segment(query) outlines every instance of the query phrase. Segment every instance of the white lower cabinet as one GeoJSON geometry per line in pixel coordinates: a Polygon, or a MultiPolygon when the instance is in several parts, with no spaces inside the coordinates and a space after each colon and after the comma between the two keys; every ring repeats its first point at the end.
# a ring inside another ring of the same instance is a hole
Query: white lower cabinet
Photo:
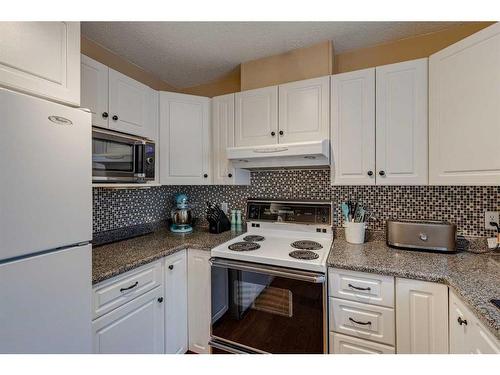
{"type": "Polygon", "coordinates": [[[145,354],[150,353],[159,354],[164,352],[164,302],[163,287],[160,286],[108,313],[95,320],[92,325],[93,341],[93,349],[94,353],[114,354],[135,353],[141,353],[145,354]]]}
{"type": "Polygon", "coordinates": [[[448,353],[448,288],[446,285],[429,282],[408,279],[396,278],[396,314],[397,352],[405,354],[441,354],[448,353]]]}
{"type": "Polygon", "coordinates": [[[165,258],[165,349],[166,354],[181,354],[187,352],[188,348],[188,312],[187,289],[188,280],[187,267],[187,259],[186,250],[183,250],[165,258]]]}
{"type": "Polygon", "coordinates": [[[332,268],[328,271],[329,315],[329,328],[330,332],[329,353],[336,354],[395,354],[395,322],[394,299],[394,277],[355,271],[332,268]]]}
{"type": "Polygon", "coordinates": [[[484,326],[480,323],[467,306],[457,297],[453,291],[450,291],[449,300],[449,328],[450,354],[500,354],[500,342],[488,332],[484,326]]]}
{"type": "Polygon", "coordinates": [[[189,337],[189,350],[198,353],[210,353],[210,348],[208,344],[210,337],[211,313],[211,273],[209,260],[211,252],[202,250],[189,249],[188,254],[188,315],[189,337]]]}
{"type": "Polygon", "coordinates": [[[334,354],[395,354],[395,350],[394,347],[348,336],[341,334],[330,332],[329,342],[330,348],[329,353],[334,354]]]}
{"type": "Polygon", "coordinates": [[[333,331],[368,340],[390,345],[395,345],[394,316],[394,309],[334,298],[330,298],[330,323],[333,327],[333,331]]]}

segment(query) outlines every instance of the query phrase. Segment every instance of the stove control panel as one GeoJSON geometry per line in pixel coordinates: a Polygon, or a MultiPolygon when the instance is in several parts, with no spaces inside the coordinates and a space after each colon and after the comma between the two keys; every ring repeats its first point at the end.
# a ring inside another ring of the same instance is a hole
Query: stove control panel
{"type": "Polygon", "coordinates": [[[332,207],[330,202],[303,202],[281,201],[249,200],[247,203],[247,221],[254,221],[279,222],[288,223],[309,224],[331,226],[331,217],[332,207]]]}

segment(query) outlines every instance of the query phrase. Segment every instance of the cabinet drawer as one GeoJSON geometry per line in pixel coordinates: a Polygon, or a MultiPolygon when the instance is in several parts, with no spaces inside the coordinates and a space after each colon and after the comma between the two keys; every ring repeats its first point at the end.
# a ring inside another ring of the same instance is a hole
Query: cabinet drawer
{"type": "Polygon", "coordinates": [[[329,269],[329,296],[365,303],[390,307],[394,307],[394,278],[390,276],[385,276],[368,273],[353,271],[338,269],[329,269]]]}
{"type": "Polygon", "coordinates": [[[330,329],[337,333],[341,333],[359,338],[370,340],[390,345],[394,345],[395,341],[395,330],[394,309],[371,305],[334,298],[329,298],[330,329]]]}
{"type": "Polygon", "coordinates": [[[330,332],[329,345],[330,343],[330,350],[329,348],[331,354],[395,354],[395,348],[390,346],[365,340],[336,333],[330,332]]]}
{"type": "Polygon", "coordinates": [[[162,284],[162,263],[157,261],[113,278],[96,285],[93,289],[93,319],[97,318],[142,294],[162,284]]]}

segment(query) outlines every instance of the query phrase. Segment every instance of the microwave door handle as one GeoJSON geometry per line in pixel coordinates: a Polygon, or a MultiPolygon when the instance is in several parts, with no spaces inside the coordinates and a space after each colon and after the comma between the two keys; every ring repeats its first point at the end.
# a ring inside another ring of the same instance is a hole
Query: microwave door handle
{"type": "Polygon", "coordinates": [[[254,272],[273,276],[282,277],[313,283],[324,283],[326,279],[324,274],[314,272],[299,270],[287,269],[271,266],[250,263],[246,263],[218,258],[211,258],[210,263],[212,266],[243,271],[254,272]]]}
{"type": "Polygon", "coordinates": [[[145,149],[144,142],[138,142],[134,144],[133,150],[134,154],[133,161],[133,165],[134,175],[137,177],[144,177],[144,157],[145,149]]]}

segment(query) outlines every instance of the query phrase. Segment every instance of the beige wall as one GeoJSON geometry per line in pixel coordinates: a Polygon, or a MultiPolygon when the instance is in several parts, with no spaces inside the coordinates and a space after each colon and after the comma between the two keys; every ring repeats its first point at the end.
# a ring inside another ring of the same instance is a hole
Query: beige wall
{"type": "Polygon", "coordinates": [[[251,61],[244,62],[229,73],[214,81],[188,88],[177,88],[163,81],[151,73],[128,61],[82,35],[81,42],[81,49],[82,53],[96,60],[157,90],[180,92],[191,94],[211,97],[229,93],[332,74],[346,72],[371,67],[419,58],[426,57],[494,23],[495,22],[469,22],[440,31],[399,40],[370,47],[346,52],[334,56],[332,43],[327,41],[312,46],[294,50],[285,53],[251,61]]]}
{"type": "Polygon", "coordinates": [[[409,60],[426,57],[490,25],[495,22],[470,22],[462,25],[454,26],[444,30],[399,40],[370,47],[341,53],[334,56],[334,73],[340,73],[409,60]]]}
{"type": "Polygon", "coordinates": [[[185,88],[180,91],[188,94],[212,97],[241,91],[241,79],[240,66],[234,69],[234,70],[220,78],[212,82],[196,86],[185,88]]]}
{"type": "Polygon", "coordinates": [[[333,68],[332,57],[333,59],[333,51],[331,41],[327,41],[311,46],[293,50],[288,52],[256,60],[245,62],[241,64],[241,90],[246,90],[275,85],[282,83],[323,76],[332,74],[333,68]]]}

